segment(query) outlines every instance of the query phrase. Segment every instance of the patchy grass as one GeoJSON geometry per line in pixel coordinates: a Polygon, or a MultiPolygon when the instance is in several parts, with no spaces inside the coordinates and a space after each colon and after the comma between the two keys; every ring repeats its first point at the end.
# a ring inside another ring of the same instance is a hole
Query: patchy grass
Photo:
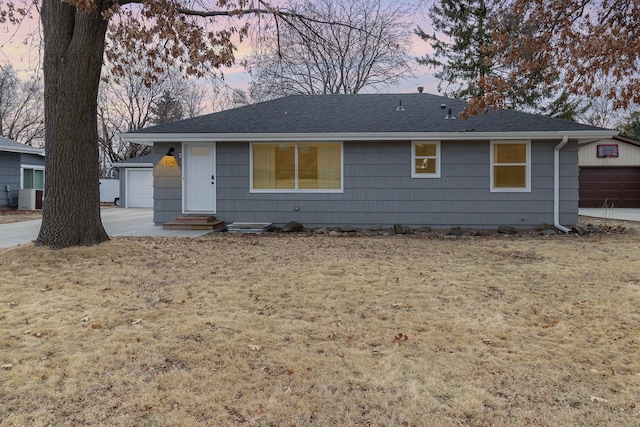
{"type": "Polygon", "coordinates": [[[0,299],[0,425],[192,426],[197,425],[294,426],[352,425],[357,426],[528,426],[532,425],[629,426],[640,424],[640,239],[635,233],[586,237],[494,237],[490,238],[360,237],[219,234],[197,239],[116,238],[98,246],[54,251],[29,245],[0,251],[1,294],[0,299]]]}
{"type": "Polygon", "coordinates": [[[42,219],[42,210],[28,210],[6,209],[0,209],[0,224],[4,224],[18,222],[33,220],[42,219]]]}
{"type": "MultiPolygon", "coordinates": [[[[23,210],[3,208],[4,209],[0,209],[0,224],[4,224],[18,222],[33,220],[37,220],[42,218],[42,210],[23,210]]],[[[102,210],[114,208],[116,207],[112,203],[105,203],[100,205],[102,210]]]]}

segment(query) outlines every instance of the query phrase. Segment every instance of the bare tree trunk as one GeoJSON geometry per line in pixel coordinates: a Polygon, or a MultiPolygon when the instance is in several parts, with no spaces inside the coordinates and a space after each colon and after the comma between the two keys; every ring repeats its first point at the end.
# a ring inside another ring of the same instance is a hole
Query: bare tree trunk
{"type": "Polygon", "coordinates": [[[109,2],[101,1],[92,13],[82,13],[60,0],[43,0],[41,14],[44,38],[45,134],[46,149],[45,166],[45,199],[42,224],[36,244],[53,248],[97,244],[109,239],[102,225],[100,214],[98,142],[97,123],[97,96],[103,57],[107,21],[102,18],[101,13],[109,2]]]}

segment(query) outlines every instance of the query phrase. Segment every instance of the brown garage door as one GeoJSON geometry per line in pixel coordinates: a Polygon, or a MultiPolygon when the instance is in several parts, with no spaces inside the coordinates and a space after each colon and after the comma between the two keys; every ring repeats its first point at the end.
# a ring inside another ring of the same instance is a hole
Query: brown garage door
{"type": "Polygon", "coordinates": [[[640,167],[618,167],[614,168],[610,167],[601,168],[595,167],[581,167],[579,175],[579,206],[587,208],[604,207],[635,208],[640,208],[640,167]]]}

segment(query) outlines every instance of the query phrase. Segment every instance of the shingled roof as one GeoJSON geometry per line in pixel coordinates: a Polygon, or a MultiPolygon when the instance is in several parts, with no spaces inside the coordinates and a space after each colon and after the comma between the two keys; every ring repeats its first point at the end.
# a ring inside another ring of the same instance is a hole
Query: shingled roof
{"type": "Polygon", "coordinates": [[[581,132],[591,133],[604,131],[612,135],[616,132],[579,123],[511,110],[499,110],[469,117],[466,121],[457,116],[465,108],[466,102],[430,94],[410,94],[299,95],[291,96],[175,122],[143,129],[123,135],[127,140],[144,140],[152,136],[162,139],[163,135],[174,134],[215,134],[224,139],[225,135],[252,134],[295,135],[312,134],[317,135],[348,134],[387,135],[391,133],[414,134],[480,133],[484,134],[534,132],[581,132]],[[450,108],[454,119],[446,119],[450,108]]]}
{"type": "Polygon", "coordinates": [[[44,150],[39,148],[34,147],[19,143],[8,138],[0,137],[0,151],[22,153],[27,153],[40,155],[44,156],[44,150]]]}

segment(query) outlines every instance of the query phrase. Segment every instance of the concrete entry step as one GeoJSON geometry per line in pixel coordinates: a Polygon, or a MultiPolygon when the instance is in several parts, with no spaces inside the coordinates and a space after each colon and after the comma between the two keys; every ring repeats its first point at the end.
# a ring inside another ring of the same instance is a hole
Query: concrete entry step
{"type": "Polygon", "coordinates": [[[198,224],[216,222],[217,220],[215,216],[209,215],[186,215],[179,217],[175,218],[174,222],[179,223],[193,224],[194,223],[198,224]]]}

